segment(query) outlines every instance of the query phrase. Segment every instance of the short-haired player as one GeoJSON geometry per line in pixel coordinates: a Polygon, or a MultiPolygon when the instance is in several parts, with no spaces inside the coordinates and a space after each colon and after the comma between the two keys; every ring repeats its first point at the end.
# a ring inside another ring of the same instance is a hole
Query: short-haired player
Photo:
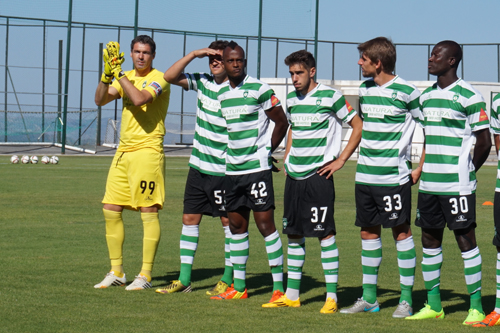
{"type": "Polygon", "coordinates": [[[420,115],[419,100],[420,92],[416,87],[394,74],[396,59],[396,49],[392,42],[384,37],[378,37],[358,45],[360,57],[358,61],[363,77],[370,78],[359,87],[360,113],[363,119],[363,130],[356,173],[355,189],[356,209],[356,226],[360,227],[362,249],[363,295],[349,308],[341,309],[340,313],[378,312],[380,308],[377,299],[377,288],[378,272],[382,259],[382,228],[390,228],[396,245],[401,293],[398,306],[393,313],[394,318],[403,318],[413,314],[412,299],[416,261],[416,254],[410,226],[411,206],[411,186],[417,182],[420,174],[420,165],[413,173],[411,166],[411,147],[414,130],[420,115]]]}
{"type": "Polygon", "coordinates": [[[207,291],[207,295],[214,296],[226,291],[232,282],[232,266],[229,256],[229,241],[231,237],[227,215],[224,204],[224,190],[225,158],[227,147],[227,130],[226,122],[221,113],[220,104],[216,97],[218,91],[227,84],[227,76],[222,63],[222,52],[227,45],[228,41],[218,40],[211,43],[208,48],[192,51],[172,65],[164,74],[164,79],[171,84],[177,85],[186,90],[192,90],[197,92],[197,114],[192,154],[189,163],[190,167],[185,187],[184,202],[184,208],[182,220],[183,226],[180,239],[180,254],[181,264],[179,278],[166,287],[157,289],[157,293],[167,294],[177,292],[191,292],[191,273],[195,254],[197,249],[199,236],[199,226],[203,215],[215,217],[220,217],[225,235],[225,271],[220,281],[211,290],[207,291]],[[210,73],[183,73],[186,66],[197,58],[208,58],[210,73]]]}
{"type": "Polygon", "coordinates": [[[163,78],[163,73],[152,67],[152,62],[155,57],[155,43],[151,37],[141,34],[131,41],[131,56],[134,70],[123,72],[121,65],[125,59],[119,49],[119,44],[111,41],[103,51],[104,59],[104,72],[95,92],[95,104],[102,106],[118,98],[123,98],[123,106],[120,135],[120,143],[110,168],[107,180],[103,211],[106,225],[106,238],[111,264],[111,270],[100,284],[95,284],[95,288],[105,288],[115,285],[125,285],[126,279],[123,269],[123,253],[124,231],[122,216],[123,209],[140,211],[143,224],[143,264],[140,272],[126,290],[138,290],[151,288],[151,277],[154,260],[160,238],[160,228],[158,212],[164,205],[164,161],[163,140],[165,133],[164,123],[169,102],[170,86],[163,78]]]}
{"type": "Polygon", "coordinates": [[[361,137],[362,121],[346,101],[341,92],[328,86],[318,83],[314,79],[316,72],[316,64],[313,55],[305,50],[301,50],[286,56],[285,63],[288,67],[295,90],[287,95],[287,112],[291,125],[289,130],[285,156],[286,181],[284,199],[283,233],[288,234],[288,280],[286,293],[280,298],[271,303],[263,304],[264,308],[287,307],[300,307],[299,293],[303,266],[305,259],[305,237],[315,237],[321,242],[321,260],[326,280],[326,301],[320,313],[337,313],[337,290],[339,255],[335,238],[336,232],[334,213],[335,192],[333,178],[333,173],[341,169],[358,145],[361,137]],[[342,144],[342,123],[348,123],[353,130],[345,148],[340,152],[342,144]]]}

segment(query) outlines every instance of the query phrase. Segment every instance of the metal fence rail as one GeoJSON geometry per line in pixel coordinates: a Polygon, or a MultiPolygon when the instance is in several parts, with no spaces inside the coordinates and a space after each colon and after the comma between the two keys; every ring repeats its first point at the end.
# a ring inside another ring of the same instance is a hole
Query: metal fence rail
{"type": "MultiPolygon", "coordinates": [[[[0,52],[0,82],[0,96],[3,95],[3,103],[0,102],[0,111],[4,110],[1,121],[8,125],[8,110],[18,110],[23,105],[30,105],[34,111],[45,112],[63,109],[63,77],[66,67],[63,63],[69,21],[0,16],[0,39],[4,37],[5,52],[0,52]]],[[[218,39],[236,40],[246,51],[248,66],[247,71],[251,76],[272,77],[288,77],[288,69],[283,63],[283,59],[291,52],[301,49],[313,50],[316,44],[314,39],[300,39],[277,37],[222,34],[141,27],[137,27],[138,34],[147,34],[153,37],[157,44],[157,53],[154,63],[155,68],[164,71],[177,60],[191,50],[207,46],[212,41],[218,39]]],[[[100,77],[102,45],[111,40],[119,40],[125,52],[134,35],[134,26],[124,26],[79,22],[71,22],[71,36],[68,101],[67,109],[80,110],[95,108],[94,99],[95,88],[100,77]]],[[[317,40],[317,57],[318,79],[341,80],[361,80],[361,73],[357,61],[359,56],[357,49],[358,42],[346,42],[317,40]]],[[[500,43],[462,44],[464,55],[458,75],[463,78],[472,81],[500,82],[500,43]]],[[[434,44],[418,44],[396,43],[398,60],[395,71],[407,80],[419,81],[430,80],[426,67],[427,59],[434,44]]],[[[178,126],[180,135],[172,141],[188,143],[182,134],[187,123],[192,124],[192,117],[195,112],[195,94],[185,93],[179,87],[172,87],[171,100],[169,110],[172,114],[178,114],[169,126],[178,126]]],[[[98,108],[98,119],[97,142],[101,143],[101,135],[106,129],[107,119],[120,119],[120,103],[113,103],[103,108],[98,108]]],[[[186,70],[193,72],[204,72],[208,70],[206,61],[194,61],[186,70]]],[[[0,140],[8,143],[9,137],[5,133],[0,140]]],[[[131,62],[127,59],[123,68],[128,70],[131,62]]]]}

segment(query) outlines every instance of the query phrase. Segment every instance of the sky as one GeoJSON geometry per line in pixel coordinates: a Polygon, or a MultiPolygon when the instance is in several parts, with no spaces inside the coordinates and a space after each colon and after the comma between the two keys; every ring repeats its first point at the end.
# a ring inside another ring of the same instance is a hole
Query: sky
{"type": "MultiPolygon", "coordinates": [[[[336,45],[333,53],[332,43],[319,43],[317,72],[320,79],[357,80],[359,76],[357,44],[378,36],[390,37],[395,44],[415,43],[432,45],[442,40],[451,39],[461,44],[500,43],[500,36],[497,22],[500,11],[500,0],[355,0],[319,0],[318,40],[344,42],[336,45]]],[[[232,35],[244,35],[257,36],[259,23],[259,0],[210,0],[189,0],[179,1],[139,0],[139,27],[219,34],[218,38],[233,39],[232,35]]],[[[93,95],[98,74],[99,43],[106,43],[110,40],[118,40],[126,46],[133,37],[132,31],[111,29],[85,29],[85,41],[82,28],[72,28],[70,72],[70,107],[94,108],[93,95]],[[83,86],[80,72],[83,63],[84,69],[83,86]],[[80,103],[80,85],[82,90],[80,103]]],[[[8,63],[12,79],[8,78],[7,90],[39,92],[41,84],[32,84],[41,79],[41,67],[43,62],[41,21],[10,19],[8,63]],[[25,27],[28,23],[38,27],[25,27]]],[[[64,0],[0,0],[0,16],[60,20],[59,27],[47,27],[46,38],[45,64],[49,69],[46,74],[46,93],[57,93],[58,39],[66,41],[69,0],[64,0]]],[[[316,0],[262,0],[262,37],[313,39],[315,30],[315,12],[316,0]]],[[[72,22],[130,26],[134,25],[135,0],[73,0],[72,22]]],[[[498,56],[499,48],[494,46],[464,46],[464,71],[458,74],[468,81],[498,82],[500,77],[498,56]]],[[[395,72],[408,80],[417,81],[428,80],[427,69],[428,46],[397,45],[398,59],[395,72]]],[[[282,61],[289,53],[305,47],[303,43],[280,42],[277,54],[275,42],[262,42],[261,77],[288,77],[288,69],[282,61]]],[[[168,35],[155,33],[154,37],[157,42],[157,54],[154,65],[163,72],[184,54],[183,35],[168,35]]],[[[0,17],[0,92],[5,90],[6,19],[0,17]]],[[[250,41],[248,52],[248,75],[257,76],[257,43],[250,41]]],[[[185,52],[205,47],[215,38],[211,37],[188,37],[185,52]]],[[[186,72],[207,71],[206,60],[195,60],[186,68],[186,72]]],[[[173,88],[171,110],[178,110],[180,102],[180,89],[173,88]]],[[[32,95],[19,95],[21,104],[41,104],[32,95]]],[[[46,104],[56,105],[55,97],[47,96],[46,104]]],[[[128,70],[131,62],[126,60],[123,68],[128,70]]],[[[14,98],[9,96],[8,105],[14,103],[14,98]]],[[[185,94],[189,100],[195,98],[192,94],[185,94]]],[[[313,52],[313,44],[308,44],[308,50],[313,52]]],[[[246,40],[234,38],[241,44],[246,40]]],[[[5,104],[0,96],[0,105],[5,104]]]]}

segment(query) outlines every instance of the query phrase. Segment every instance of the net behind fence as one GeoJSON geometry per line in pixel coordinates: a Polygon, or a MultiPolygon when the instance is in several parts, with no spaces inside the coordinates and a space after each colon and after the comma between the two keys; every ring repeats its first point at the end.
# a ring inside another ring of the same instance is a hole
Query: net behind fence
{"type": "MultiPolygon", "coordinates": [[[[62,143],[62,134],[63,116],[61,112],[55,111],[43,112],[21,111],[0,111],[0,143],[5,144],[19,143],[32,144],[46,143],[49,144],[58,144],[62,143]]],[[[66,145],[78,147],[86,149],[96,149],[97,130],[97,118],[98,114],[97,109],[90,110],[68,111],[66,122],[66,145]]]]}
{"type": "MultiPolygon", "coordinates": [[[[166,132],[164,140],[164,145],[168,146],[175,145],[191,145],[193,141],[195,130],[196,115],[192,114],[169,112],[167,115],[165,122],[165,126],[166,132]]],[[[120,127],[121,123],[120,120],[109,119],[108,118],[103,142],[103,146],[117,148],[120,140],[120,127]]]]}

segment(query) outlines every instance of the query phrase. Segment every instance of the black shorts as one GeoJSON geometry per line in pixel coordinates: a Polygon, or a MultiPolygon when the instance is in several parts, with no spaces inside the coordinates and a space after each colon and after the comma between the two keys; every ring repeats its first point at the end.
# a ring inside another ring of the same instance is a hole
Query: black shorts
{"type": "Polygon", "coordinates": [[[374,186],[358,184],[355,185],[356,215],[355,225],[359,227],[371,227],[381,225],[385,228],[393,228],[404,223],[410,223],[411,213],[411,182],[397,186],[374,186]]]}
{"type": "Polygon", "coordinates": [[[315,173],[313,176],[303,180],[295,180],[287,176],[285,185],[284,204],[283,233],[291,235],[299,235],[307,237],[324,237],[331,233],[336,234],[334,215],[334,206],[335,194],[333,178],[328,179],[324,176],[315,173]]]}
{"type": "Polygon", "coordinates": [[[201,214],[216,217],[222,216],[227,218],[227,214],[224,203],[224,177],[205,174],[193,168],[190,168],[185,188],[184,199],[184,214],[201,214]]]}
{"type": "Polygon", "coordinates": [[[465,229],[471,226],[476,227],[476,197],[475,193],[468,195],[436,195],[419,192],[418,197],[417,213],[415,225],[423,228],[436,229],[442,229],[447,225],[450,230],[456,230],[465,229]]]}
{"type": "Polygon", "coordinates": [[[500,234],[499,236],[500,228],[500,192],[495,192],[494,201],[494,221],[495,233],[493,239],[493,245],[500,247],[500,234]]]}
{"type": "Polygon", "coordinates": [[[275,208],[273,183],[272,172],[271,170],[268,170],[259,172],[242,175],[225,175],[225,186],[226,190],[225,194],[226,204],[226,210],[230,212],[236,211],[242,207],[246,207],[256,212],[264,212],[275,208]]]}

